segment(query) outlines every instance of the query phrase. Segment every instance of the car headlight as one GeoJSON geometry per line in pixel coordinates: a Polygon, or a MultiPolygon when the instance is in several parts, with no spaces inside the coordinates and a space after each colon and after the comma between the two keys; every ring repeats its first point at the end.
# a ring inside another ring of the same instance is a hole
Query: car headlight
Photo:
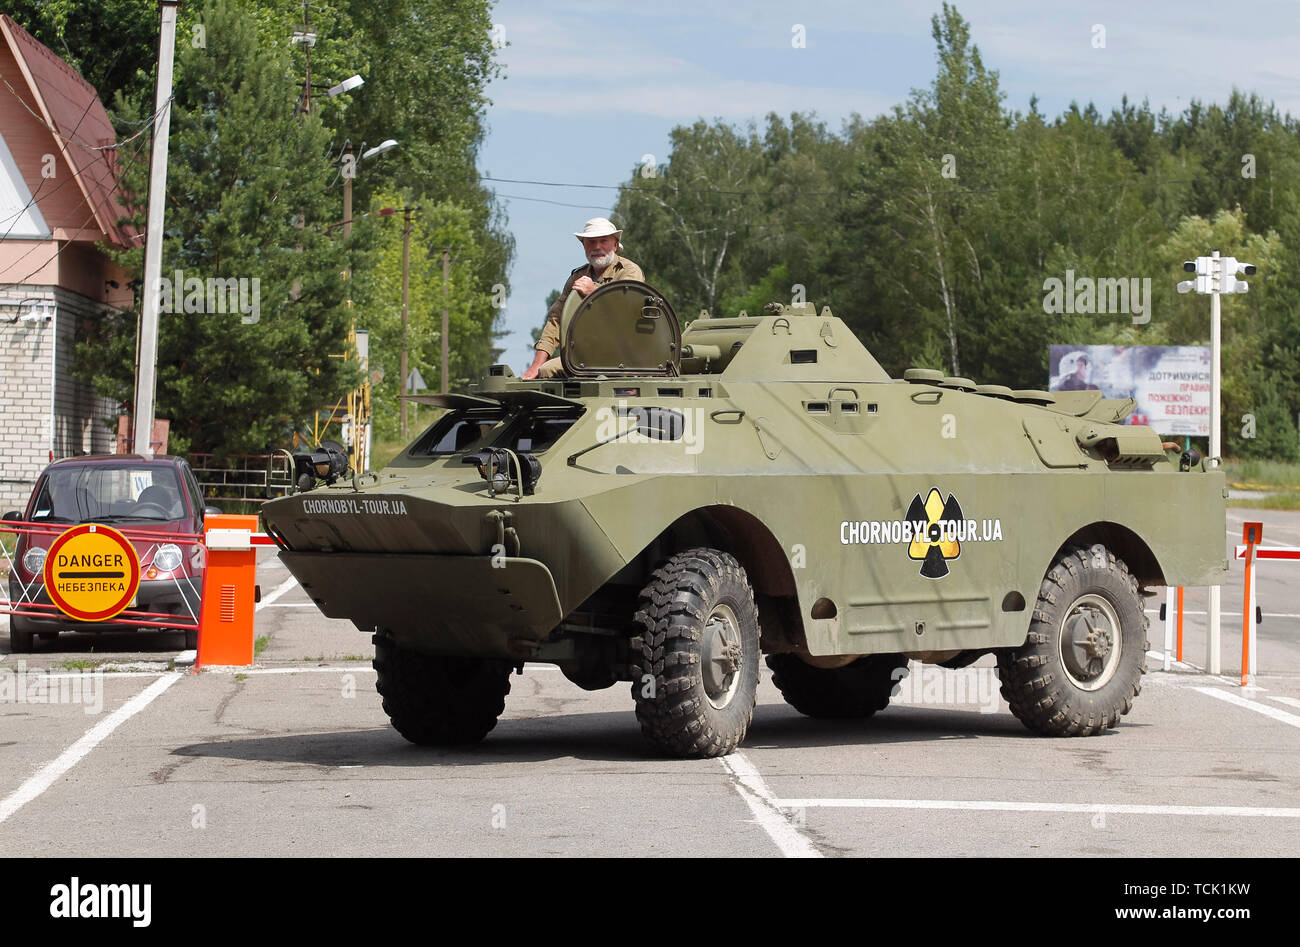
{"type": "Polygon", "coordinates": [[[43,564],[47,554],[47,549],[43,547],[32,547],[27,550],[23,557],[23,564],[26,570],[33,574],[41,574],[43,568],[43,564]]]}
{"type": "Polygon", "coordinates": [[[170,572],[175,570],[181,565],[182,555],[180,548],[174,543],[164,543],[157,548],[152,561],[152,565],[161,572],[170,572]]]}

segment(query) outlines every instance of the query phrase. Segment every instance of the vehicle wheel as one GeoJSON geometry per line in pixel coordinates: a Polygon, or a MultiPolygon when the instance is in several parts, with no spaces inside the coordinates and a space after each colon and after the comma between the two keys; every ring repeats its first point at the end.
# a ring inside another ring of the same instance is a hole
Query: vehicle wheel
{"type": "Polygon", "coordinates": [[[821,719],[864,719],[885,708],[902,679],[907,676],[908,660],[900,654],[882,654],[865,656],[842,668],[826,669],[813,667],[793,653],[768,655],[766,661],[773,674],[773,681],[788,704],[804,715],[821,719]]]}
{"type": "Polygon", "coordinates": [[[48,632],[40,632],[36,633],[36,640],[41,643],[53,646],[59,636],[59,631],[52,631],[48,632]]]}
{"type": "Polygon", "coordinates": [[[198,646],[199,633],[197,628],[184,630],[185,640],[185,650],[196,650],[198,646]]]}
{"type": "Polygon", "coordinates": [[[10,641],[10,652],[15,654],[22,653],[30,653],[33,649],[34,634],[30,631],[20,630],[14,627],[13,619],[11,616],[9,633],[10,641]]]}
{"type": "Polygon", "coordinates": [[[743,739],[752,718],[758,682],[759,633],[757,609],[744,570],[730,554],[699,547],[675,555],[653,573],[650,583],[641,592],[634,621],[642,631],[630,639],[633,698],[644,737],[662,751],[680,757],[711,757],[729,754],[743,739]]]}
{"type": "Polygon", "coordinates": [[[1090,736],[1117,725],[1120,717],[1129,711],[1140,689],[1140,676],[1146,672],[1147,619],[1136,579],[1130,573],[1125,563],[1099,543],[1088,549],[1076,548],[1063,553],[1048,572],[1040,588],[1026,641],[1021,647],[997,653],[1001,692],[1015,715],[1031,730],[1050,736],[1090,736]]]}
{"type": "Polygon", "coordinates": [[[377,651],[372,665],[377,673],[376,689],[383,698],[382,706],[395,729],[410,742],[430,746],[471,744],[481,741],[495,725],[504,708],[504,699],[510,688],[511,665],[508,661],[432,655],[398,646],[389,633],[381,630],[372,637],[377,651]]]}

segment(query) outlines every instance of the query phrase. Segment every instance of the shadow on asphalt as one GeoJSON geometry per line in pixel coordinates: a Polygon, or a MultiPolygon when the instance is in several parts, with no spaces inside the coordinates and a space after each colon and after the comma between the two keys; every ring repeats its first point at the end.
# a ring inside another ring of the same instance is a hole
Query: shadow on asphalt
{"type": "MultiPolygon", "coordinates": [[[[158,653],[172,655],[184,648],[185,639],[183,630],[146,629],[141,631],[121,630],[86,633],[67,631],[59,632],[56,640],[51,642],[38,637],[33,644],[33,654],[81,654],[158,653]]],[[[6,636],[4,648],[7,653],[13,653],[11,644],[6,636]]]]}
{"type": "MultiPolygon", "coordinates": [[[[244,737],[186,745],[172,751],[179,756],[236,759],[253,762],[280,762],[330,768],[345,766],[474,766],[573,759],[610,762],[665,762],[672,759],[659,754],[642,739],[634,714],[630,710],[503,719],[482,743],[469,747],[429,748],[409,744],[391,727],[272,736],[244,737]]],[[[865,721],[826,721],[809,719],[782,705],[761,705],[740,749],[817,748],[982,739],[1040,739],[1006,711],[994,714],[936,708],[894,708],[865,721]]],[[[1119,735],[1114,730],[1101,734],[1101,738],[1119,735]]]]}

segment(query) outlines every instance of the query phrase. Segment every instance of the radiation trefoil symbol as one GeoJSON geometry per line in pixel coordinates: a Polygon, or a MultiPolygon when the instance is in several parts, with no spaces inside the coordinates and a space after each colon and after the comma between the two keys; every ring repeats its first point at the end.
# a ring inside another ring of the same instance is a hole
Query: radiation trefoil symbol
{"type": "Polygon", "coordinates": [[[946,503],[942,499],[942,493],[936,488],[931,488],[924,502],[918,492],[908,508],[907,519],[912,522],[926,521],[926,530],[923,536],[911,540],[908,551],[909,557],[914,560],[923,560],[919,575],[932,579],[939,579],[949,574],[947,560],[959,558],[960,545],[956,537],[956,527],[964,518],[960,505],[951,492],[946,503]],[[944,529],[950,523],[952,528],[944,529]]]}

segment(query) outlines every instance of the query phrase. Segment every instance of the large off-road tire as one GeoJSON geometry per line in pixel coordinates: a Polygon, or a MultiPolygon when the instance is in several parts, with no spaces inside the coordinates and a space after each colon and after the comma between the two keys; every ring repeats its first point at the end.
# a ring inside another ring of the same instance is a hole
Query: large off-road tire
{"type": "Polygon", "coordinates": [[[696,548],[675,554],[655,572],[640,595],[634,621],[641,631],[630,640],[633,697],[643,734],[652,745],[670,755],[685,757],[713,757],[728,754],[743,740],[752,718],[758,682],[759,632],[757,608],[744,570],[731,555],[714,549],[696,548]]]}
{"type": "Polygon", "coordinates": [[[882,654],[865,656],[844,667],[827,669],[813,667],[794,654],[767,655],[766,661],[773,674],[773,681],[788,704],[804,715],[821,719],[864,719],[886,708],[891,696],[907,673],[908,660],[899,654],[882,654]]]}
{"type": "Polygon", "coordinates": [[[387,632],[381,630],[372,637],[377,650],[373,665],[377,673],[376,689],[383,698],[382,706],[395,729],[410,742],[427,746],[460,745],[480,742],[495,725],[504,708],[504,697],[509,693],[511,665],[508,661],[432,655],[399,646],[387,632]]]}
{"type": "Polygon", "coordinates": [[[997,653],[1001,692],[1015,715],[1030,729],[1049,736],[1092,736],[1117,725],[1121,716],[1128,713],[1141,687],[1141,676],[1146,672],[1147,619],[1136,579],[1130,573],[1125,563],[1099,543],[1087,549],[1075,548],[1062,553],[1044,578],[1037,597],[1027,640],[1022,646],[997,653]]]}

